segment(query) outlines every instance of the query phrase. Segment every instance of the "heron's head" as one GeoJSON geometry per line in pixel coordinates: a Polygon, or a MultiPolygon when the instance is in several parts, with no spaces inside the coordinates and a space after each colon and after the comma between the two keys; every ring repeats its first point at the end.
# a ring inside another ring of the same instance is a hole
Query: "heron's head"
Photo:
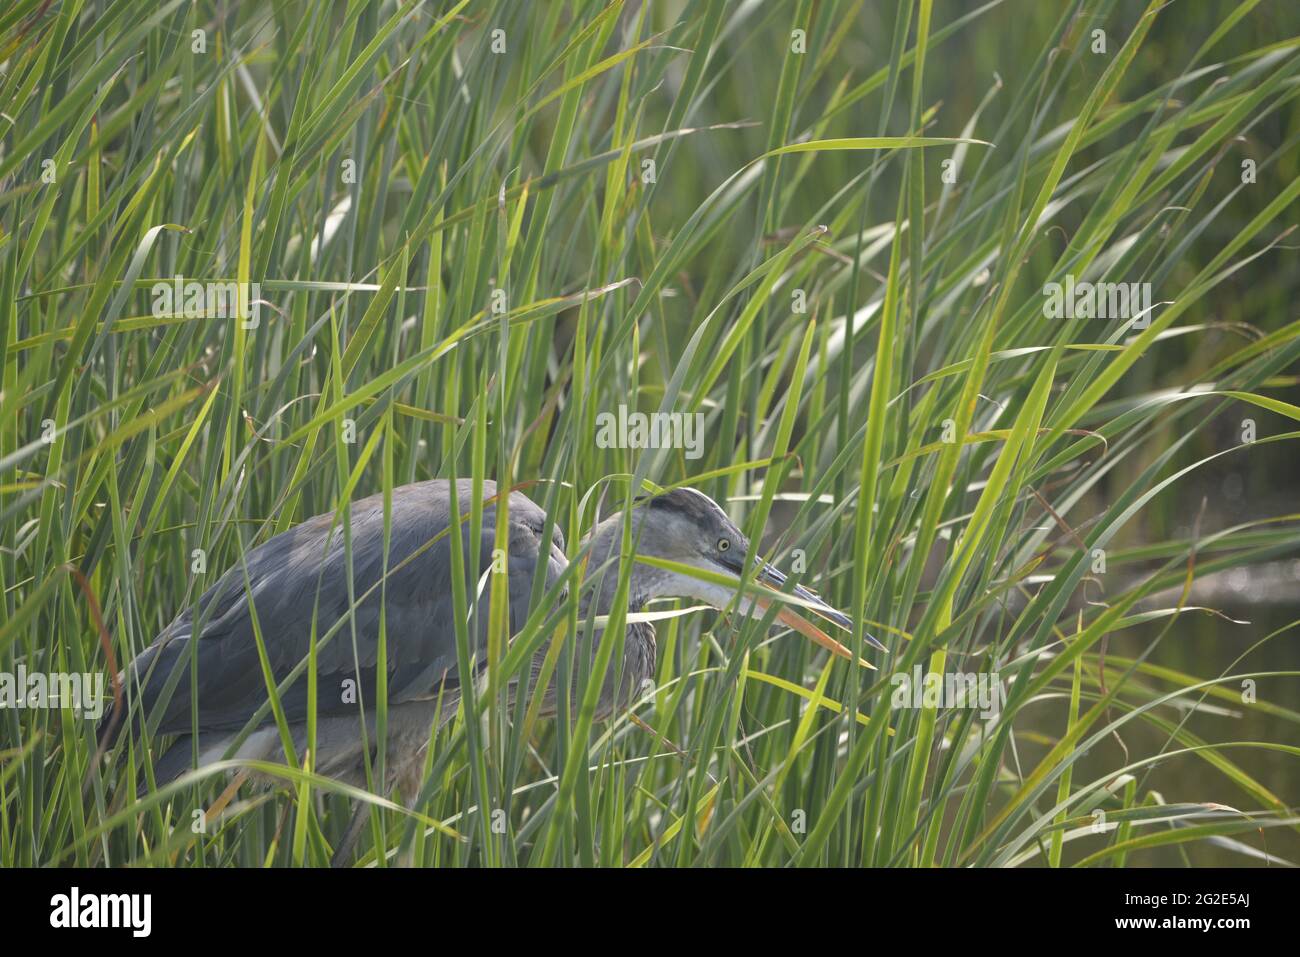
{"type": "MultiPolygon", "coordinates": [[[[773,602],[779,603],[778,620],[837,653],[847,656],[847,650],[793,610],[799,607],[842,628],[852,629],[852,621],[803,585],[788,585],[785,574],[759,558],[747,576],[742,573],[751,542],[718,505],[702,493],[690,488],[679,488],[639,500],[633,512],[632,543],[637,558],[647,557],[685,568],[672,568],[638,561],[632,571],[633,594],[637,598],[677,597],[697,600],[719,609],[733,608],[751,617],[761,618],[773,602]],[[785,592],[788,599],[764,598],[763,592],[785,592]]],[[[615,515],[599,526],[594,534],[592,562],[616,555],[622,542],[622,515],[615,515]]],[[[868,634],[865,640],[883,650],[883,646],[868,634]]]]}

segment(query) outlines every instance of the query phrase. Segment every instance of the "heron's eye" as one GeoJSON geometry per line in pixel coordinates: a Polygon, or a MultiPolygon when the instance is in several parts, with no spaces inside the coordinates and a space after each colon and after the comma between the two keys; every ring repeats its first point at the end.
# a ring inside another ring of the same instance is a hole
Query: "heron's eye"
{"type": "Polygon", "coordinates": [[[730,544],[729,539],[723,538],[718,541],[718,547],[719,551],[726,551],[730,548],[730,544]]]}

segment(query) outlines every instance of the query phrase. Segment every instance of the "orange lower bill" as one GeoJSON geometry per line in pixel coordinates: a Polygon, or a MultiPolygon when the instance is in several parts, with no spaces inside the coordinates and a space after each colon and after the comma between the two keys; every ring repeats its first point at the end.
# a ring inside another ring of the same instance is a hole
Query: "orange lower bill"
{"type": "MultiPolygon", "coordinates": [[[[849,649],[831,637],[811,622],[798,615],[787,607],[783,607],[778,611],[777,620],[839,656],[852,661],[853,655],[849,649]]],[[[764,611],[772,603],[756,595],[753,599],[764,611]]],[[[876,671],[874,665],[859,657],[858,664],[876,671]]]]}

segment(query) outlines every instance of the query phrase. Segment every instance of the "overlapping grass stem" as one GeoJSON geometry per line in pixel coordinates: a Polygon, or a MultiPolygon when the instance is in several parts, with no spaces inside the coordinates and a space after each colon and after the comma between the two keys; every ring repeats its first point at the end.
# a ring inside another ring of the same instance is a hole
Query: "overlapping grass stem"
{"type": "MultiPolygon", "coordinates": [[[[521,489],[545,509],[574,555],[585,530],[647,489],[690,484],[724,503],[761,553],[853,616],[849,662],[765,622],[656,604],[657,686],[607,722],[594,718],[600,671],[618,667],[625,603],[601,633],[578,616],[577,592],[543,594],[522,631],[508,635],[506,575],[487,576],[493,611],[482,682],[468,682],[458,718],[433,730],[420,794],[382,794],[383,757],[366,767],[370,789],[342,785],[315,768],[316,717],[294,750],[263,645],[268,701],[252,722],[278,725],[291,758],[283,764],[226,761],[133,797],[159,755],[129,737],[97,756],[94,721],[72,706],[0,708],[0,865],[327,865],[357,803],[371,812],[357,864],[375,866],[1042,866],[1285,862],[1297,854],[1299,526],[1292,443],[1300,436],[1295,214],[1300,193],[1300,12],[1286,2],[795,1],[790,3],[476,0],[329,4],[15,0],[0,13],[0,672],[111,674],[258,544],[313,515],[333,512],[349,555],[351,503],[382,491],[387,543],[394,487],[428,477],[471,478],[477,491],[456,509],[473,531],[483,527],[483,479],[521,489]],[[597,443],[598,415],[619,409],[703,415],[703,455],[597,443]],[[1051,283],[1108,295],[1122,282],[1152,292],[1149,310],[1116,317],[1045,309],[1051,283]],[[1293,599],[1261,617],[1204,597],[1233,573],[1258,581],[1280,569],[1293,599]],[[570,684],[573,707],[544,720],[532,699],[502,693],[539,652],[570,684]],[[993,679],[1001,699],[993,713],[898,683],[917,674],[941,688],[954,673],[993,679]],[[1190,661],[1175,649],[1206,626],[1223,654],[1190,661]],[[233,314],[211,296],[227,283],[253,295],[233,314]],[[224,793],[237,770],[284,784],[224,793]],[[1195,786],[1168,793],[1158,775],[1195,767],[1195,786]],[[1231,475],[1243,513],[1214,498],[1231,475]]],[[[452,536],[458,672],[472,673],[470,558],[452,536]]],[[[304,671],[315,703],[318,648],[356,638],[348,618],[317,631],[304,671]]],[[[377,686],[375,744],[389,735],[387,689],[377,686]]],[[[396,638],[380,617],[380,674],[396,638]]],[[[347,602],[368,597],[349,575],[347,602]]]]}

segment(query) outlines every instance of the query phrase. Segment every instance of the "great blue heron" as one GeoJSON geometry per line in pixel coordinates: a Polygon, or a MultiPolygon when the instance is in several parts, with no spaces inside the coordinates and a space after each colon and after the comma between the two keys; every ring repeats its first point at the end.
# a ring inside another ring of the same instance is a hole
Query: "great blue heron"
{"type": "MultiPolygon", "coordinates": [[[[269,696],[257,635],[261,636],[269,675],[281,686],[297,667],[301,672],[279,698],[299,754],[305,744],[308,697],[304,663],[314,632],[318,637],[316,771],[352,783],[365,782],[365,742],[375,743],[375,702],[382,601],[386,642],[388,716],[385,788],[397,783],[405,796],[413,796],[433,725],[454,713],[459,698],[450,534],[453,513],[449,481],[433,479],[392,489],[387,557],[382,493],[354,502],[350,511],[351,586],[343,530],[332,512],[316,516],[254,548],[199,598],[197,635],[193,609],[180,614],[122,673],[125,685],[156,734],[179,736],[153,766],[159,786],[189,770],[197,753],[199,766],[221,759],[269,696]],[[341,622],[332,641],[319,641],[341,622]]],[[[637,553],[738,579],[750,543],[714,500],[693,489],[680,488],[639,500],[632,510],[631,537],[637,553]]],[[[536,564],[545,561],[545,588],[554,589],[568,565],[559,528],[544,544],[546,514],[532,500],[513,490],[508,504],[508,582],[510,633],[515,634],[529,616],[536,564]]],[[[769,603],[755,594],[636,561],[629,577],[629,611],[637,611],[655,597],[689,598],[757,617],[769,603]]],[[[620,511],[599,523],[583,541],[589,570],[604,570],[579,596],[579,615],[607,616],[616,597],[625,521],[620,511]]],[[[484,481],[480,547],[473,549],[469,522],[462,524],[468,596],[481,592],[470,633],[481,664],[489,619],[490,588],[478,589],[497,545],[496,484],[484,481]]],[[[654,628],[643,621],[627,626],[620,682],[605,675],[600,708],[605,713],[634,697],[655,668],[654,628]]],[[[269,713],[234,752],[235,759],[282,760],[280,731],[269,713]]],[[[845,628],[852,622],[809,590],[795,585],[790,592],[802,606],[845,628]]],[[[777,618],[841,653],[845,649],[783,603],[777,618]]],[[[751,579],[779,591],[787,580],[774,566],[759,562],[751,579]]],[[[458,481],[458,513],[468,513],[473,484],[458,481]]],[[[555,710],[555,680],[543,692],[542,714],[555,710]]]]}

